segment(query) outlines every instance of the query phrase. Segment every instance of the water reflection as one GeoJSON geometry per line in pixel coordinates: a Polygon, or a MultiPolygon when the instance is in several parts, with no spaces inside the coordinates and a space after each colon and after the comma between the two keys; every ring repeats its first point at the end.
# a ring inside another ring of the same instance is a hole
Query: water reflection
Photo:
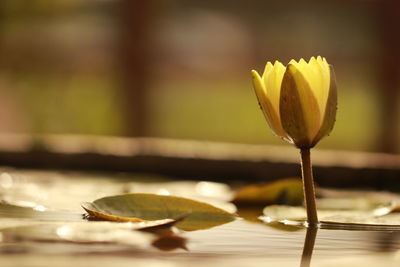
{"type": "Polygon", "coordinates": [[[310,265],[311,260],[314,248],[316,238],[317,234],[318,228],[312,227],[308,227],[307,230],[303,248],[300,267],[309,267],[310,265]]]}
{"type": "MultiPolygon", "coordinates": [[[[322,236],[320,241],[324,243],[328,241],[331,244],[328,244],[329,250],[333,250],[340,254],[345,254],[346,247],[341,246],[335,242],[342,238],[334,237],[336,235],[341,236],[344,229],[350,235],[356,234],[360,237],[356,238],[353,238],[346,243],[340,244],[346,246],[356,243],[364,239],[366,245],[363,253],[369,252],[378,252],[379,254],[372,253],[371,255],[378,255],[384,253],[383,255],[389,255],[392,253],[399,253],[400,245],[400,232],[394,231],[389,227],[386,229],[382,226],[377,226],[375,231],[373,227],[358,227],[351,228],[351,226],[343,224],[339,227],[336,225],[331,225],[328,223],[322,223],[321,228],[307,228],[303,248],[300,265],[300,267],[309,267],[311,263],[318,230],[321,230],[322,236]],[[323,237],[328,234],[329,238],[323,237]]],[[[355,249],[352,245],[352,253],[357,254],[355,249]]],[[[328,245],[326,244],[322,244],[323,247],[328,245]]],[[[331,256],[332,256],[336,253],[333,252],[331,256]]]]}
{"type": "Polygon", "coordinates": [[[374,240],[372,250],[378,252],[392,252],[399,251],[400,237],[400,232],[375,232],[373,236],[374,240]]]}
{"type": "Polygon", "coordinates": [[[182,249],[186,251],[188,251],[188,249],[186,245],[187,241],[187,239],[181,236],[177,235],[173,234],[175,235],[168,235],[160,236],[151,244],[155,247],[162,251],[173,251],[177,249],[182,249]]]}

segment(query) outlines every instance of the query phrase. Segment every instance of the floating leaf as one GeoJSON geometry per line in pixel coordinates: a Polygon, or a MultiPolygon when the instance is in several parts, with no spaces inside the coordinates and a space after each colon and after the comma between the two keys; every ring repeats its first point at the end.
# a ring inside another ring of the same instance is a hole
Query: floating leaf
{"type": "Polygon", "coordinates": [[[183,230],[189,231],[209,228],[226,223],[234,220],[235,215],[206,203],[179,197],[150,194],[141,194],[129,194],[112,196],[103,198],[96,200],[92,203],[83,203],[82,206],[90,215],[112,221],[132,222],[158,220],[165,219],[174,219],[186,216],[184,220],[178,223],[177,227],[183,230]]]}
{"type": "MultiPolygon", "coordinates": [[[[162,195],[171,195],[179,197],[189,198],[193,200],[204,201],[214,206],[229,212],[236,213],[236,206],[228,202],[232,199],[233,193],[228,185],[221,183],[202,181],[173,181],[171,182],[167,182],[151,183],[147,182],[143,183],[133,182],[126,184],[123,193],[144,193],[162,195]]],[[[112,193],[107,195],[113,195],[112,193]]]]}
{"type": "MultiPolygon", "coordinates": [[[[318,209],[318,214],[320,222],[351,224],[376,225],[400,225],[400,213],[397,217],[395,213],[389,214],[394,207],[392,203],[381,203],[370,201],[367,199],[327,199],[319,202],[318,209]],[[339,206],[344,204],[349,206],[339,206]]],[[[306,210],[302,207],[298,207],[279,205],[272,205],[265,208],[263,212],[265,216],[261,216],[260,219],[265,222],[286,221],[286,220],[297,221],[306,221],[306,210]]]]}
{"type": "Polygon", "coordinates": [[[237,191],[233,200],[234,203],[239,204],[280,204],[297,205],[301,205],[303,201],[303,191],[302,182],[300,178],[286,178],[271,182],[262,184],[250,185],[242,188],[237,191]]]}
{"type": "Polygon", "coordinates": [[[169,219],[163,220],[133,223],[99,222],[77,222],[67,223],[55,222],[37,223],[33,225],[27,225],[5,228],[0,230],[1,235],[4,242],[19,242],[23,241],[46,242],[63,242],[81,244],[117,244],[133,246],[139,248],[147,248],[153,246],[161,250],[169,251],[179,248],[186,249],[185,245],[187,240],[186,238],[176,235],[172,230],[168,231],[176,221],[169,219]],[[145,232],[155,233],[155,235],[145,232]],[[134,230],[146,231],[141,232],[134,230]]]}
{"type": "Polygon", "coordinates": [[[26,207],[15,205],[9,204],[3,201],[4,202],[0,202],[0,217],[5,218],[18,218],[33,219],[43,221],[78,221],[82,219],[82,214],[80,213],[69,211],[64,211],[50,210],[42,206],[30,207],[26,207]]]}
{"type": "Polygon", "coordinates": [[[149,233],[134,231],[139,227],[131,223],[96,222],[75,222],[73,223],[49,223],[26,226],[14,227],[3,229],[1,231],[3,238],[7,240],[7,242],[29,241],[52,242],[58,242],[89,243],[115,243],[140,247],[148,247],[156,240],[156,236],[149,233]]]}
{"type": "Polygon", "coordinates": [[[382,201],[375,199],[371,198],[359,197],[355,197],[351,198],[323,198],[317,200],[317,208],[324,210],[347,210],[352,211],[356,210],[363,211],[373,211],[375,215],[384,215],[390,212],[395,208],[394,204],[390,201],[382,201]]]}

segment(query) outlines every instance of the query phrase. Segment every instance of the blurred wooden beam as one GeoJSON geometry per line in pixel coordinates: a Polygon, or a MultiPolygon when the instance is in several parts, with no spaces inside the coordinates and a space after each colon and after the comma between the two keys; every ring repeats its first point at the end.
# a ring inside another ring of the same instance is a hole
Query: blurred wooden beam
{"type": "MultiPolygon", "coordinates": [[[[165,175],[176,178],[211,180],[229,182],[260,182],[274,180],[284,177],[300,175],[299,155],[296,148],[285,146],[253,145],[146,138],[126,138],[71,136],[45,136],[33,138],[26,136],[4,136],[0,137],[0,164],[5,165],[28,168],[47,168],[76,169],[94,171],[110,171],[148,173],[165,175]]],[[[362,188],[368,188],[381,190],[400,191],[400,155],[338,151],[332,151],[314,150],[312,154],[316,181],[319,185],[327,187],[362,188]]]]}

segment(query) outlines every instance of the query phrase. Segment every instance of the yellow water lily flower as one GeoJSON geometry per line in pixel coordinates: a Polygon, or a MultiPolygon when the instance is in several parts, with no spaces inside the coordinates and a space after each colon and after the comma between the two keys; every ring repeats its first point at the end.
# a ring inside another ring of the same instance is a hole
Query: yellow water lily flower
{"type": "Polygon", "coordinates": [[[332,130],[335,121],[337,102],[337,94],[335,77],[332,66],[328,64],[325,58],[318,56],[317,58],[313,57],[307,63],[303,58],[298,61],[291,60],[286,67],[277,60],[273,65],[270,61],[266,65],[263,75],[261,77],[256,71],[252,70],[253,84],[259,103],[268,123],[276,135],[291,143],[295,144],[299,148],[311,148],[332,130]]]}

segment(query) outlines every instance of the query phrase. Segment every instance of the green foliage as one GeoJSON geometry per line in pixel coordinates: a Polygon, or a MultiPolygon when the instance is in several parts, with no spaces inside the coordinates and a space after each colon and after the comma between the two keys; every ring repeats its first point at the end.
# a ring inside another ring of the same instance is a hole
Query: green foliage
{"type": "Polygon", "coordinates": [[[206,203],[180,197],[158,195],[154,194],[138,194],[127,194],[107,197],[95,200],[93,203],[85,203],[81,206],[91,215],[104,219],[114,221],[131,221],[135,222],[168,219],[179,219],[183,217],[184,219],[176,225],[183,230],[190,231],[209,228],[233,221],[235,217],[235,215],[206,203]]]}

